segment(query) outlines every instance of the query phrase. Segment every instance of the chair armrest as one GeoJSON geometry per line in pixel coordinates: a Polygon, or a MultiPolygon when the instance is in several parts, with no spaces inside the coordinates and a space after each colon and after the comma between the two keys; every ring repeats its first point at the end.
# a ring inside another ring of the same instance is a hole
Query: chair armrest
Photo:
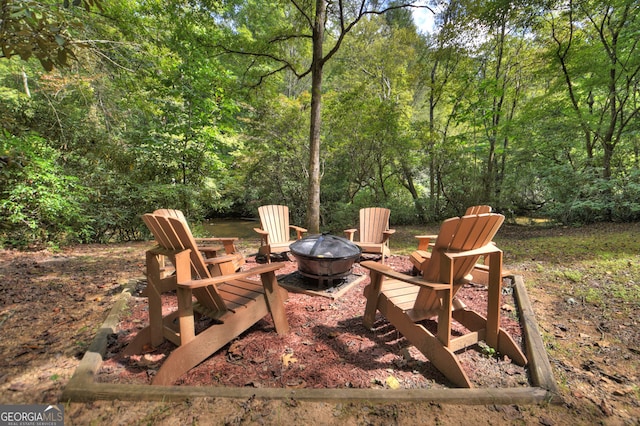
{"type": "Polygon", "coordinates": [[[418,242],[418,246],[417,250],[428,250],[430,240],[435,240],[437,239],[437,235],[419,235],[414,237],[419,240],[418,242]]]}
{"type": "Polygon", "coordinates": [[[388,229],[390,230],[383,231],[383,243],[387,241],[391,235],[395,233],[397,231],[394,229],[388,229]]]}
{"type": "Polygon", "coordinates": [[[280,262],[276,263],[271,263],[257,266],[245,271],[215,277],[189,281],[177,284],[178,287],[184,287],[192,289],[204,287],[211,285],[217,285],[226,282],[245,278],[256,275],[260,275],[272,272],[284,267],[284,263],[280,262]]]}
{"type": "Polygon", "coordinates": [[[344,230],[344,233],[347,238],[351,241],[353,241],[354,234],[357,232],[357,229],[346,229],[348,230],[344,230]]]}
{"type": "Polygon", "coordinates": [[[269,244],[268,240],[269,234],[269,232],[259,228],[253,228],[255,232],[256,232],[260,235],[261,239],[261,245],[267,245],[269,244]]]}
{"type": "Polygon", "coordinates": [[[224,249],[224,247],[220,245],[215,245],[217,246],[198,246],[198,250],[201,252],[206,253],[216,253],[224,249]]]}
{"type": "Polygon", "coordinates": [[[195,238],[193,239],[197,242],[218,242],[237,241],[240,239],[237,237],[208,237],[206,238],[195,238]]]}
{"type": "Polygon", "coordinates": [[[256,232],[262,236],[268,236],[269,233],[266,231],[260,228],[253,228],[255,232],[256,232]]]}
{"type": "Polygon", "coordinates": [[[410,284],[429,288],[435,290],[445,290],[450,288],[450,284],[437,283],[433,283],[425,280],[421,277],[410,276],[396,271],[387,265],[383,265],[373,261],[366,261],[361,263],[361,266],[390,278],[399,280],[410,284]]]}
{"type": "Polygon", "coordinates": [[[460,258],[472,256],[485,255],[489,255],[489,254],[501,252],[502,250],[500,249],[494,244],[490,242],[490,243],[482,247],[472,250],[465,251],[453,253],[454,252],[445,252],[444,255],[453,260],[460,258]]]}
{"type": "Polygon", "coordinates": [[[235,254],[230,254],[203,259],[205,263],[205,264],[210,265],[237,261],[241,254],[237,253],[235,254]]]}
{"type": "MultiPolygon", "coordinates": [[[[199,241],[210,242],[219,242],[223,244],[224,248],[226,254],[232,254],[237,252],[235,245],[235,242],[240,239],[236,237],[212,237],[210,238],[195,239],[197,244],[199,241]]],[[[200,251],[209,251],[206,246],[204,247],[199,247],[200,251]]]]}
{"type": "Polygon", "coordinates": [[[290,229],[295,230],[297,235],[297,239],[301,239],[303,234],[307,232],[307,229],[298,226],[292,225],[290,225],[290,229]]]}

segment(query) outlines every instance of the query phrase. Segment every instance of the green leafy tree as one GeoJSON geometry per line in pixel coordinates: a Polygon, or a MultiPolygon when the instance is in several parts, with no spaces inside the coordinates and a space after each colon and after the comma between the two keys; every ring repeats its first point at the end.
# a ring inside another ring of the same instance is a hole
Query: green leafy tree
{"type": "Polygon", "coordinates": [[[77,48],[87,47],[85,43],[77,38],[77,33],[82,27],[82,21],[77,9],[82,8],[88,12],[101,6],[100,0],[73,0],[72,4],[67,0],[61,4],[55,1],[4,0],[0,9],[0,43],[1,47],[0,56],[9,59],[15,55],[26,61],[33,57],[37,59],[45,70],[51,71],[54,66],[65,67],[70,65],[69,59],[75,59],[77,48]]]}
{"type": "MultiPolygon", "coordinates": [[[[401,9],[383,17],[377,17],[369,20],[352,33],[352,37],[346,42],[331,67],[325,88],[327,126],[324,135],[325,152],[322,158],[327,165],[323,180],[327,182],[323,187],[324,216],[329,217],[346,206],[357,214],[357,209],[364,204],[388,205],[399,188],[415,201],[419,196],[411,172],[420,161],[417,143],[410,126],[414,111],[413,91],[417,78],[416,46],[420,41],[412,21],[402,19],[401,9]],[[376,38],[369,37],[371,33],[381,34],[376,38]],[[384,54],[393,50],[394,55],[384,54]]],[[[408,217],[416,209],[410,206],[407,212],[408,217]]]]}
{"type": "Polygon", "coordinates": [[[569,2],[558,17],[553,14],[549,16],[551,36],[550,47],[560,68],[565,87],[574,115],[582,130],[585,151],[589,159],[595,160],[595,151],[598,146],[602,151],[600,163],[602,178],[607,179],[612,176],[612,163],[616,148],[628,138],[628,133],[640,116],[640,104],[637,99],[640,82],[640,51],[638,47],[638,35],[640,31],[640,5],[634,1],[588,1],[584,2],[569,2]]]}
{"type": "Polygon", "coordinates": [[[287,70],[299,78],[311,77],[311,101],[310,114],[307,219],[307,226],[311,232],[318,232],[320,224],[320,186],[321,180],[320,163],[321,117],[323,74],[325,66],[340,49],[346,37],[364,18],[375,15],[380,15],[393,10],[414,6],[416,2],[397,3],[389,2],[370,2],[366,1],[336,4],[322,0],[304,3],[293,0],[289,2],[283,1],[278,4],[240,4],[240,12],[234,16],[229,16],[229,29],[237,36],[233,45],[229,44],[223,47],[226,52],[249,57],[251,61],[251,67],[256,69],[258,82],[277,72],[287,70]],[[256,10],[263,15],[253,25],[250,18],[255,18],[256,10]],[[309,52],[307,57],[299,52],[309,52]]]}
{"type": "Polygon", "coordinates": [[[4,131],[0,135],[0,245],[24,248],[48,241],[55,242],[72,242],[85,241],[91,232],[90,223],[86,218],[82,207],[87,195],[87,191],[74,176],[66,175],[57,162],[58,153],[46,144],[44,140],[36,135],[25,134],[20,137],[13,136],[4,131]]]}
{"type": "Polygon", "coordinates": [[[238,153],[237,162],[245,171],[246,175],[242,181],[243,187],[239,194],[243,195],[246,208],[245,215],[255,215],[260,204],[287,204],[290,209],[292,223],[301,223],[305,216],[306,190],[306,183],[308,175],[307,163],[308,155],[305,142],[308,128],[308,116],[306,112],[309,106],[309,96],[300,96],[294,99],[281,95],[256,105],[254,112],[245,118],[250,122],[244,138],[244,149],[238,153]]]}

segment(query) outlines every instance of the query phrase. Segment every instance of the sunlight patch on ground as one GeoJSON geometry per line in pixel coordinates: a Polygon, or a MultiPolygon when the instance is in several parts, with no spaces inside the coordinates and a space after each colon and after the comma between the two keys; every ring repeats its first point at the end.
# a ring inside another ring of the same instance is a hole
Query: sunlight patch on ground
{"type": "Polygon", "coordinates": [[[551,225],[552,221],[549,219],[543,218],[521,217],[516,217],[515,220],[516,224],[521,225],[527,225],[531,226],[540,225],[551,225]]]}

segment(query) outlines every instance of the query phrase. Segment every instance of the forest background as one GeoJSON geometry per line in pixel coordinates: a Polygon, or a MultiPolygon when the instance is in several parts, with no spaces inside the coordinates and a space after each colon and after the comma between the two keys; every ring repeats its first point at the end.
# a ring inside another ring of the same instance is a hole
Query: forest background
{"type": "Polygon", "coordinates": [[[632,0],[387,2],[370,0],[333,2],[301,0],[180,0],[46,1],[2,0],[0,84],[0,247],[58,246],[69,243],[122,241],[146,237],[140,215],[158,208],[179,208],[195,223],[210,217],[255,217],[258,205],[280,203],[291,207],[292,222],[331,232],[353,226],[361,206],[390,206],[394,225],[423,224],[461,213],[469,204],[489,204],[512,220],[521,215],[566,224],[639,221],[640,215],[640,3],[632,0]],[[412,11],[435,13],[432,27],[417,27],[412,11]]]}

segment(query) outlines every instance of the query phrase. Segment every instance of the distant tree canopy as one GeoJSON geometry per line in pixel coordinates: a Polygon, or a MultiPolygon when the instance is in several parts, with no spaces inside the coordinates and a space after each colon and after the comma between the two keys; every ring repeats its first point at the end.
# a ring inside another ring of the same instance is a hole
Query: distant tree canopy
{"type": "Polygon", "coordinates": [[[57,2],[6,0],[0,12],[0,245],[9,247],[143,238],[140,214],[162,207],[182,209],[194,222],[209,216],[255,216],[258,205],[272,203],[289,204],[295,223],[316,222],[321,230],[338,230],[353,225],[362,206],[390,206],[393,224],[420,224],[459,214],[469,205],[485,203],[510,216],[522,215],[544,217],[564,224],[640,220],[640,51],[640,4],[632,0],[564,2],[455,1],[426,3],[435,13],[432,28],[419,28],[412,19],[412,3],[309,2],[184,1],[136,0],[57,2]],[[322,62],[321,85],[313,85],[313,60],[322,62]],[[314,40],[314,30],[325,34],[314,40]]]}

